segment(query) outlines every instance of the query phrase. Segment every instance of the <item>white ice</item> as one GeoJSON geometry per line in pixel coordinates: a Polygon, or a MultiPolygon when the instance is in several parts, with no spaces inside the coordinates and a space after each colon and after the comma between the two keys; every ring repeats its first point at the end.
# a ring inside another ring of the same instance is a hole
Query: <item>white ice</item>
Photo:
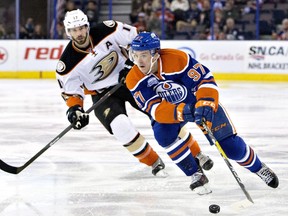
{"type": "MultiPolygon", "coordinates": [[[[261,179],[238,165],[234,161],[230,161],[253,199],[255,204],[248,206],[240,204],[247,201],[245,196],[215,147],[209,145],[205,138],[194,124],[189,124],[189,128],[199,142],[203,151],[213,159],[215,164],[211,171],[206,172],[210,182],[213,193],[205,196],[196,195],[189,189],[190,179],[181,172],[154,140],[149,121],[143,114],[128,108],[132,121],[160,155],[165,163],[169,174],[168,178],[156,178],[152,176],[151,169],[137,162],[124,147],[105,131],[93,115],[91,115],[90,125],[81,131],[71,130],[65,136],[52,146],[35,161],[20,173],[16,175],[7,173],[0,169],[0,216],[7,216],[137,216],[195,216],[212,215],[208,210],[209,205],[218,204],[221,208],[219,215],[270,215],[288,215],[288,125],[288,83],[219,82],[221,103],[225,105],[239,133],[245,140],[257,152],[260,159],[273,169],[279,177],[280,185],[276,190],[265,185],[261,179]]],[[[60,95],[60,91],[55,80],[0,80],[0,159],[11,165],[18,166],[22,165],[45,146],[64,129],[69,125],[65,115],[66,107],[60,95]]],[[[87,96],[85,104],[86,110],[91,104],[91,99],[87,96]]]]}

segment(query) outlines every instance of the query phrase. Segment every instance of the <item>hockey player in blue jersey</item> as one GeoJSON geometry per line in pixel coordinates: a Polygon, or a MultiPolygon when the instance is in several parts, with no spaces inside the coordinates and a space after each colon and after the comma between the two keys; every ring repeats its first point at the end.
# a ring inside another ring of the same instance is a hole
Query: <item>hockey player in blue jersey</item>
{"type": "Polygon", "coordinates": [[[228,157],[257,175],[269,186],[273,188],[277,188],[279,183],[278,178],[272,170],[260,160],[253,148],[246,144],[244,140],[236,133],[236,130],[224,107],[218,101],[219,96],[218,87],[211,71],[188,54],[182,51],[174,49],[160,49],[160,40],[154,33],[146,32],[142,32],[132,41],[131,48],[131,58],[135,64],[127,75],[126,83],[139,107],[144,111],[150,114],[154,118],[153,128],[155,136],[158,142],[166,151],[170,157],[185,174],[192,177],[190,188],[201,194],[203,194],[211,192],[208,186],[208,179],[198,165],[196,161],[187,150],[187,142],[189,135],[181,135],[181,127],[188,122],[194,122],[201,128],[207,139],[211,142],[206,132],[202,127],[203,121],[210,127],[225,153],[228,157]]]}

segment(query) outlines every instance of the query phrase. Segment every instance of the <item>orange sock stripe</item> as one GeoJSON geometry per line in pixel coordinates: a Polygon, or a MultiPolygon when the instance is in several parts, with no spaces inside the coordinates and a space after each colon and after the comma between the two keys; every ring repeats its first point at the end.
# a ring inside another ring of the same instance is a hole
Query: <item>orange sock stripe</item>
{"type": "MultiPolygon", "coordinates": [[[[181,154],[185,154],[185,152],[189,149],[191,152],[190,147],[195,141],[192,135],[190,134],[192,133],[181,133],[180,131],[179,137],[181,137],[181,140],[179,140],[183,142],[178,146],[183,146],[181,147],[177,150],[178,151],[172,153],[168,153],[169,156],[172,160],[179,156],[181,154]],[[185,136],[187,136],[185,140],[184,139],[185,136]]],[[[185,132],[184,130],[183,132],[185,132]]]]}
{"type": "Polygon", "coordinates": [[[182,147],[172,154],[169,154],[169,156],[173,161],[173,157],[174,159],[176,157],[184,151],[187,150],[187,147],[189,143],[187,141],[182,147]]]}
{"type": "Polygon", "coordinates": [[[139,154],[135,155],[135,158],[136,156],[139,160],[144,158],[145,157],[149,154],[151,150],[151,146],[148,144],[146,148],[143,150],[145,151],[143,151],[139,154]]]}
{"type": "Polygon", "coordinates": [[[191,140],[190,138],[188,142],[189,142],[188,147],[189,147],[191,152],[194,158],[200,151],[201,151],[197,141],[191,136],[191,140]]]}
{"type": "Polygon", "coordinates": [[[141,163],[143,163],[149,166],[153,166],[151,165],[156,162],[156,161],[159,157],[157,153],[149,146],[150,148],[142,154],[138,156],[137,157],[141,163]]]}
{"type": "Polygon", "coordinates": [[[254,157],[254,153],[253,149],[249,147],[250,149],[250,155],[247,161],[242,163],[238,163],[242,166],[246,166],[250,164],[251,164],[252,160],[253,162],[254,157]]]}
{"type": "Polygon", "coordinates": [[[133,154],[133,156],[137,158],[140,162],[150,166],[157,160],[159,156],[158,155],[153,149],[143,136],[138,133],[132,141],[125,145],[124,146],[129,152],[133,154]]]}

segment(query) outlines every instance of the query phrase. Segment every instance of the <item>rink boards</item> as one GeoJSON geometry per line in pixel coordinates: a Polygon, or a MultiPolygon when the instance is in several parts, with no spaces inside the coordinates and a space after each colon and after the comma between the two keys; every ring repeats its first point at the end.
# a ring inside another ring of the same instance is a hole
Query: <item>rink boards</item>
{"type": "MultiPolygon", "coordinates": [[[[183,50],[189,53],[196,59],[211,70],[217,80],[240,80],[263,81],[288,81],[288,64],[287,60],[288,52],[288,44],[281,41],[190,41],[186,40],[176,41],[163,40],[161,43],[161,48],[174,48],[183,50]]],[[[55,78],[55,70],[57,62],[69,40],[0,40],[0,78],[42,79],[51,78],[55,78]]]]}

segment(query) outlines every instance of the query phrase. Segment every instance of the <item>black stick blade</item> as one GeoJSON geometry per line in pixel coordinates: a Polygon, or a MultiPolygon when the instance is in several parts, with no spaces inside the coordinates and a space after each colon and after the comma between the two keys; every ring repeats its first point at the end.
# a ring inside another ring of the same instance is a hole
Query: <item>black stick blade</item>
{"type": "Polygon", "coordinates": [[[13,174],[19,174],[17,173],[21,172],[22,169],[17,167],[12,166],[6,163],[1,160],[0,161],[0,169],[6,172],[13,174]]]}

